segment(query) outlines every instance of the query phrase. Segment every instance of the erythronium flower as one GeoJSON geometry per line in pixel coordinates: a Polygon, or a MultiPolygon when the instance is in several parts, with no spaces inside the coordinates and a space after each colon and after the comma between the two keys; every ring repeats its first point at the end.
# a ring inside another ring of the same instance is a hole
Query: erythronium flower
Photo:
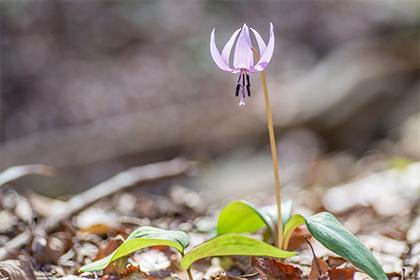
{"type": "Polygon", "coordinates": [[[274,49],[274,36],[272,23],[270,23],[270,36],[267,46],[265,43],[260,34],[252,28],[249,28],[245,23],[242,28],[235,31],[227,42],[223,49],[221,55],[215,44],[215,29],[212,30],[210,41],[210,52],[216,64],[220,69],[233,73],[239,73],[239,76],[236,87],[235,96],[240,94],[240,101],[239,105],[245,105],[245,87],[249,98],[250,94],[250,88],[249,73],[253,73],[258,71],[262,71],[266,68],[272,57],[274,49]],[[252,45],[249,29],[253,32],[258,45],[260,57],[258,61],[254,64],[254,49],[252,45]],[[230,54],[237,37],[234,53],[233,66],[230,63],[230,54]]]}

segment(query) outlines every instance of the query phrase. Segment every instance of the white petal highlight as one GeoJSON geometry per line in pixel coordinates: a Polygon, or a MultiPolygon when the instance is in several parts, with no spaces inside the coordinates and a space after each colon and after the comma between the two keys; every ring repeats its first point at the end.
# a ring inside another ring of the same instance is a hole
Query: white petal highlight
{"type": "Polygon", "coordinates": [[[228,66],[225,61],[222,57],[216,46],[215,41],[215,29],[212,30],[210,41],[210,52],[213,59],[218,67],[223,70],[231,72],[233,69],[228,66]]]}
{"type": "Polygon", "coordinates": [[[240,28],[234,32],[224,47],[222,51],[222,57],[227,65],[229,65],[230,56],[231,50],[235,41],[236,38],[238,34],[241,30],[241,28],[240,28]]]}
{"type": "Polygon", "coordinates": [[[234,63],[233,61],[234,68],[239,69],[250,69],[253,65],[253,54],[251,48],[252,48],[251,41],[249,33],[249,29],[246,24],[244,24],[239,35],[235,48],[234,57],[234,63]]]}
{"type": "Polygon", "coordinates": [[[255,70],[258,71],[262,71],[266,68],[272,57],[274,50],[275,39],[274,37],[273,26],[271,22],[270,25],[270,36],[269,41],[265,50],[262,54],[261,52],[261,57],[257,63],[254,67],[255,70]]]}
{"type": "Polygon", "coordinates": [[[265,51],[266,49],[266,45],[260,34],[254,29],[252,28],[250,28],[253,33],[254,33],[259,49],[259,52],[261,56],[265,51]]]}

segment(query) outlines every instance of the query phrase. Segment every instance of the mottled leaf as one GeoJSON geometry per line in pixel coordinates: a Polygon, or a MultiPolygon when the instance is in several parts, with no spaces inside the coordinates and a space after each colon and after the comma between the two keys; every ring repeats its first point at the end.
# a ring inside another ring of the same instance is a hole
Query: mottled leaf
{"type": "Polygon", "coordinates": [[[351,233],[331,214],[327,212],[322,212],[306,219],[306,224],[308,229],[314,238],[316,239],[327,248],[337,254],[348,260],[375,280],[386,280],[388,279],[385,273],[371,252],[351,233]]]}

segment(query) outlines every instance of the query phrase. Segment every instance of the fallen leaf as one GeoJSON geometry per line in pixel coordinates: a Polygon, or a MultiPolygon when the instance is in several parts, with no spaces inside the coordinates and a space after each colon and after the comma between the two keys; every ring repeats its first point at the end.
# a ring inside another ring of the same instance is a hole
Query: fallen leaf
{"type": "MultiPolygon", "coordinates": [[[[123,257],[110,263],[104,270],[104,275],[115,275],[119,277],[123,277],[128,276],[133,273],[140,271],[138,266],[134,264],[128,263],[128,257],[123,257]]],[[[103,258],[107,256],[117,249],[124,241],[123,236],[119,235],[110,239],[106,246],[100,249],[97,254],[94,260],[98,260],[103,258]]]]}
{"type": "Polygon", "coordinates": [[[33,270],[31,264],[28,262],[26,262],[18,260],[5,260],[7,261],[0,262],[0,279],[15,280],[35,280],[35,275],[33,274],[33,270]]]}
{"type": "Polygon", "coordinates": [[[122,257],[110,263],[104,270],[104,274],[108,274],[113,275],[120,276],[122,277],[127,276],[134,272],[138,272],[140,271],[139,267],[128,262],[128,257],[122,257]]]}
{"type": "Polygon", "coordinates": [[[252,257],[252,263],[255,268],[259,273],[262,280],[299,280],[303,279],[302,270],[295,266],[283,263],[282,262],[272,258],[264,258],[252,257]]]}
{"type": "Polygon", "coordinates": [[[330,279],[333,280],[344,280],[353,279],[354,274],[356,271],[357,270],[353,267],[349,265],[343,264],[343,265],[333,268],[329,271],[330,279]]]}
{"type": "Polygon", "coordinates": [[[312,261],[311,268],[309,276],[309,280],[325,280],[329,279],[329,269],[330,269],[327,263],[323,260],[317,257],[314,257],[312,261]]]}
{"type": "Polygon", "coordinates": [[[44,264],[57,264],[60,257],[66,253],[73,245],[72,239],[70,234],[66,232],[55,232],[57,233],[50,234],[47,238],[43,236],[35,236],[31,243],[31,250],[35,258],[39,263],[44,264]]]}
{"type": "Polygon", "coordinates": [[[353,276],[357,269],[344,259],[340,257],[329,256],[326,261],[319,258],[316,258],[321,269],[322,273],[321,277],[319,277],[319,271],[316,266],[315,259],[313,258],[311,271],[309,276],[309,280],[327,279],[332,280],[346,280],[353,279],[353,276]]]}
{"type": "Polygon", "coordinates": [[[330,256],[329,255],[326,261],[329,266],[329,267],[333,268],[343,265],[341,264],[349,263],[346,260],[340,257],[330,256]]]}
{"type": "Polygon", "coordinates": [[[306,227],[307,226],[299,226],[294,230],[289,242],[287,249],[287,250],[292,251],[298,250],[305,242],[305,236],[311,235],[310,234],[306,227]]]}

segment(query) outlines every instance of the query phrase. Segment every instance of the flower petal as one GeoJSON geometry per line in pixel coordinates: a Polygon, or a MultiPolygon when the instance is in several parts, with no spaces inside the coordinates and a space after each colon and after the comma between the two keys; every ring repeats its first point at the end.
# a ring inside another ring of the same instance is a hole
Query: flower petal
{"type": "Polygon", "coordinates": [[[228,66],[230,61],[230,56],[231,50],[235,41],[236,38],[238,34],[241,29],[240,27],[239,29],[234,32],[224,47],[222,51],[222,57],[226,63],[228,66]]]}
{"type": "Polygon", "coordinates": [[[264,53],[261,53],[261,57],[257,63],[253,68],[257,71],[262,71],[266,68],[272,57],[274,49],[275,38],[274,37],[273,26],[271,22],[270,24],[270,36],[269,41],[265,50],[264,53]]]}
{"type": "Polygon", "coordinates": [[[222,70],[232,72],[233,69],[228,66],[222,57],[216,46],[215,41],[215,29],[212,30],[210,41],[210,49],[211,55],[217,66],[222,70]]]}
{"type": "Polygon", "coordinates": [[[254,34],[259,48],[259,52],[260,54],[264,53],[266,49],[266,45],[260,34],[254,29],[252,28],[250,28],[254,34]]]}
{"type": "Polygon", "coordinates": [[[249,34],[249,30],[246,24],[244,24],[240,33],[235,47],[234,60],[233,65],[234,63],[234,68],[239,69],[250,69],[253,65],[253,54],[251,48],[252,48],[250,35],[249,34]]]}

